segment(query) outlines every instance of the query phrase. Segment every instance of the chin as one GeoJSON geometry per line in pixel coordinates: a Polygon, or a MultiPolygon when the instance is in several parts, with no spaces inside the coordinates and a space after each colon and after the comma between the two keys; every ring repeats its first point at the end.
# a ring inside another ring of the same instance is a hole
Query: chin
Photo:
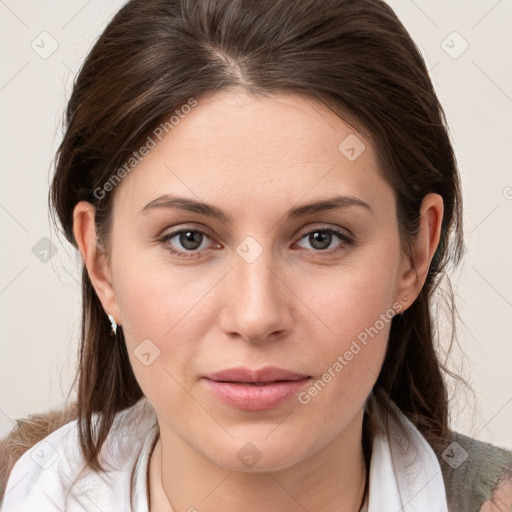
{"type": "Polygon", "coordinates": [[[288,469],[303,460],[307,455],[304,445],[298,439],[296,443],[288,441],[285,446],[282,440],[277,439],[273,442],[267,439],[262,438],[261,441],[232,441],[229,446],[222,448],[223,457],[219,457],[219,450],[213,453],[204,453],[213,462],[227,470],[245,473],[253,473],[274,472],[288,469]]]}

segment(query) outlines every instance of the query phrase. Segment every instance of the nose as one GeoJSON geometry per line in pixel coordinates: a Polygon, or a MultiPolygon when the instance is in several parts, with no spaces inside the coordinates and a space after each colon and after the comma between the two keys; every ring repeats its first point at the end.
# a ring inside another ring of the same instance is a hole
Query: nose
{"type": "Polygon", "coordinates": [[[289,332],[293,323],[293,312],[294,294],[288,286],[285,272],[272,262],[271,250],[264,250],[256,260],[249,262],[235,254],[233,268],[227,277],[226,294],[220,320],[223,331],[231,336],[238,336],[248,341],[255,342],[271,341],[289,332]]]}

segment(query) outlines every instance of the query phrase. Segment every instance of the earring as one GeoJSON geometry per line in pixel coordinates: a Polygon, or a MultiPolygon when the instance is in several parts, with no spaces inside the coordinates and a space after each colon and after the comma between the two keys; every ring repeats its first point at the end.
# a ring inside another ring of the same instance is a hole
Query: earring
{"type": "Polygon", "coordinates": [[[117,333],[117,324],[113,316],[109,314],[108,317],[111,323],[111,325],[112,331],[114,335],[117,333]]]}

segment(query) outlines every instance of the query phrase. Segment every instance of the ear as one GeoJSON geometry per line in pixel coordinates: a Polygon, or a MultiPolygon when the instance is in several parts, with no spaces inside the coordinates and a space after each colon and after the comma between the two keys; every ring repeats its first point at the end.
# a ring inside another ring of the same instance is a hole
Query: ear
{"type": "Polygon", "coordinates": [[[395,300],[402,305],[404,310],[408,308],[414,301],[420,293],[426,279],[431,262],[440,240],[441,228],[444,210],[444,205],[442,197],[438,194],[430,193],[425,196],[420,207],[420,222],[419,231],[416,237],[412,242],[412,261],[409,255],[404,252],[400,267],[399,278],[395,300]]]}
{"type": "Polygon", "coordinates": [[[73,232],[90,279],[106,313],[112,315],[118,325],[122,324],[116,297],[112,284],[111,275],[108,259],[98,243],[96,231],[95,216],[95,209],[93,205],[84,201],[80,201],[75,207],[73,213],[73,232]]]}

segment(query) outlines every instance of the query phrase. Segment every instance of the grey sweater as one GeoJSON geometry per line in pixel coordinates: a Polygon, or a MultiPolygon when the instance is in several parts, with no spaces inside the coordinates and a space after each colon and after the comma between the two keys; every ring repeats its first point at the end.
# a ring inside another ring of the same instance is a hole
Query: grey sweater
{"type": "MultiPolygon", "coordinates": [[[[491,444],[479,441],[456,432],[452,432],[452,443],[442,452],[437,454],[442,471],[446,489],[449,512],[478,512],[485,501],[492,500],[493,493],[505,479],[512,477],[512,451],[495,446],[491,444]]],[[[507,503],[505,508],[498,509],[508,512],[512,510],[512,503],[507,503]]],[[[501,507],[505,506],[502,502],[501,507]]]]}

